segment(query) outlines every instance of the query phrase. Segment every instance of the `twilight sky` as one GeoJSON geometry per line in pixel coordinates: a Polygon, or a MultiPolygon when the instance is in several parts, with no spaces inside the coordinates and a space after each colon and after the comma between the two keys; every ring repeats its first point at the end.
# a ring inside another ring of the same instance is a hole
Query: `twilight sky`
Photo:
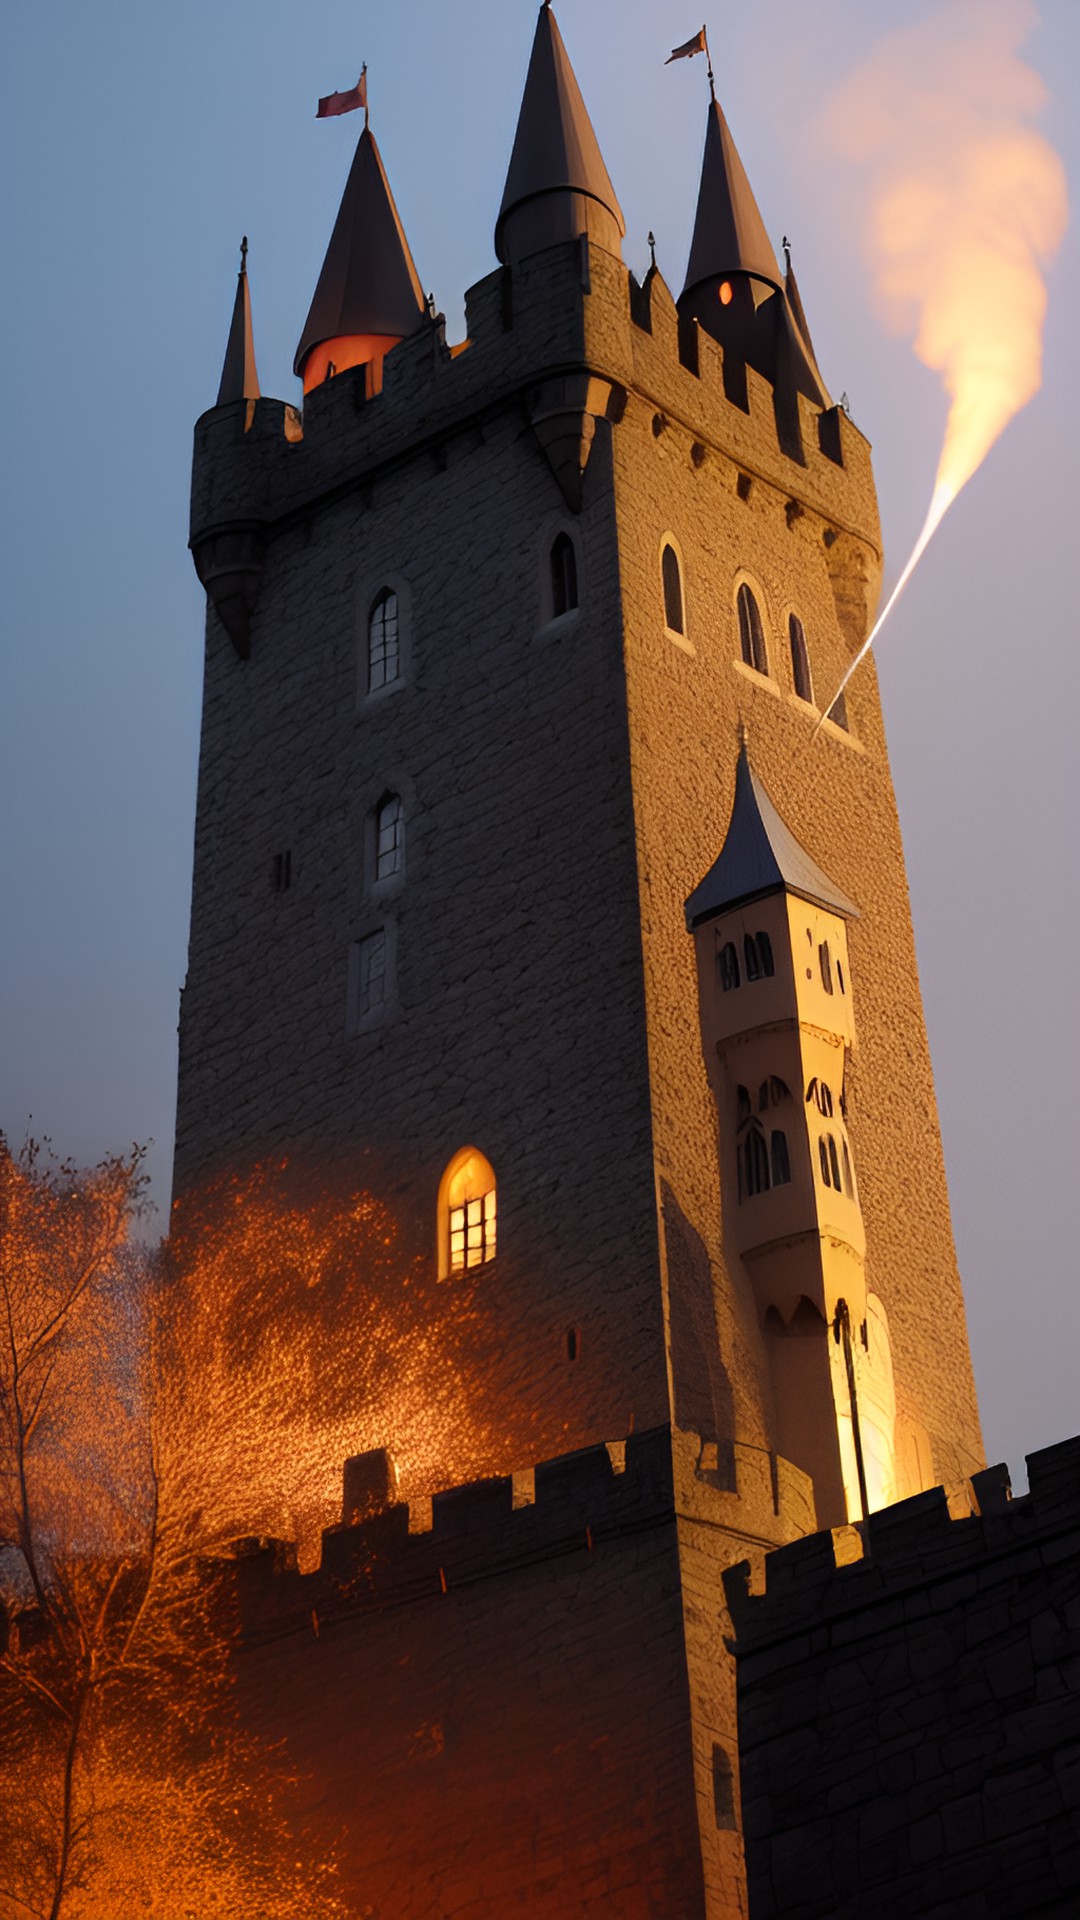
{"type": "MultiPolygon", "coordinates": [[[[264,394],[298,398],[290,365],[361,121],[315,122],[317,95],[352,85],[367,59],[374,127],[422,278],[460,338],[463,290],[495,265],[491,241],[533,29],[533,0],[420,1],[380,8],[338,0],[193,0],[169,9],[128,0],[38,0],[9,17],[0,132],[9,191],[3,214],[8,391],[1,530],[6,585],[0,735],[4,831],[0,860],[0,1125],[17,1141],[29,1126],[81,1161],[151,1136],[156,1198],[167,1206],[178,992],[184,973],[205,602],[185,549],[191,426],[217,393],[241,233],[248,232],[258,365],[264,394]]],[[[987,1450],[1024,1484],[1023,1454],[1079,1430],[1077,1281],[1077,844],[1076,448],[1080,443],[1080,251],[1073,226],[1050,270],[1044,389],[1010,427],[952,510],[882,639],[878,656],[987,1450]]],[[[1051,90],[1038,124],[1060,153],[1080,199],[1080,6],[1070,0],[771,0],[757,7],[714,6],[709,23],[718,89],[774,242],[788,232],[823,374],[874,444],[889,585],[900,571],[927,507],[946,413],[940,383],[884,325],[859,248],[859,170],[826,150],[819,121],[826,98],[895,29],[926,20],[931,42],[961,13],[1031,15],[1024,55],[1051,90]]],[[[624,257],[641,274],[652,227],[661,271],[677,294],[685,266],[708,99],[703,62],[662,63],[701,23],[695,0],[560,0],[558,17],[628,223],[624,257]]]]}

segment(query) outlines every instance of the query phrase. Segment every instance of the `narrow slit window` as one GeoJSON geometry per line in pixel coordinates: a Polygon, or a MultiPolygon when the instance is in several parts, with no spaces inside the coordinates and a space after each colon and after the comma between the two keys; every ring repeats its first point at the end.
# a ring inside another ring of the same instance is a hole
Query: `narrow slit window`
{"type": "Polygon", "coordinates": [[[551,575],[552,614],[556,618],[576,608],[578,604],[577,563],[574,542],[565,531],[559,533],[553,542],[550,555],[551,575]]]}
{"type": "Polygon", "coordinates": [[[773,977],[775,972],[773,952],[770,937],[766,931],[762,930],[756,934],[756,940],[761,977],[773,977]]]}
{"type": "Polygon", "coordinates": [[[685,634],[684,602],[680,563],[675,550],[670,543],[665,543],[661,559],[665,620],[666,626],[670,631],[681,635],[685,634]]]}
{"type": "Polygon", "coordinates": [[[397,593],[390,589],[384,589],[377,597],[371,608],[368,625],[368,691],[373,692],[399,679],[401,667],[399,610],[397,593]]]}
{"type": "Polygon", "coordinates": [[[358,951],[357,1009],[359,1015],[362,1019],[384,1004],[386,992],[387,957],[385,931],[379,930],[360,941],[358,951]]]}
{"type": "Polygon", "coordinates": [[[743,1162],[743,1189],[746,1195],[753,1196],[768,1190],[770,1185],[769,1153],[764,1136],[755,1123],[747,1134],[740,1150],[743,1162]]]}
{"type": "Polygon", "coordinates": [[[819,1137],[818,1144],[821,1173],[823,1182],[827,1187],[832,1185],[827,1145],[824,1137],[819,1137]]]}
{"type": "Polygon", "coordinates": [[[817,1103],[820,1111],[824,1117],[832,1117],[834,1109],[833,1104],[833,1098],[830,1087],[822,1081],[818,1083],[817,1103]]]}
{"type": "Polygon", "coordinates": [[[759,978],[761,972],[757,944],[753,935],[746,935],[744,939],[744,956],[747,981],[753,981],[759,978]]]}
{"type": "Polygon", "coordinates": [[[375,879],[380,882],[401,872],[404,864],[404,839],[405,827],[403,803],[399,795],[387,793],[379,803],[375,815],[375,879]]]}
{"type": "Polygon", "coordinates": [[[729,942],[719,952],[717,963],[721,987],[725,993],[740,986],[740,977],[738,959],[734,944],[729,942]]]}
{"type": "Polygon", "coordinates": [[[839,1192],[843,1190],[841,1180],[838,1156],[835,1138],[830,1134],[828,1138],[828,1151],[832,1186],[839,1192]]]}
{"type": "Polygon", "coordinates": [[[852,1171],[851,1159],[847,1142],[842,1139],[841,1144],[843,1168],[844,1191],[850,1197],[854,1198],[854,1183],[852,1171]]]}
{"type": "Polygon", "coordinates": [[[272,875],[272,882],[274,891],[283,892],[291,886],[291,850],[277,853],[274,857],[272,875]]]}
{"type": "Polygon", "coordinates": [[[800,618],[793,613],[789,617],[789,635],[794,689],[797,696],[809,704],[813,704],[813,690],[808,650],[804,627],[800,618]]]}
{"type": "Polygon", "coordinates": [[[736,1094],[736,1112],[737,1122],[740,1126],[751,1117],[751,1100],[749,1091],[744,1085],[739,1085],[736,1094]]]}
{"type": "Polygon", "coordinates": [[[842,995],[846,993],[846,989],[842,964],[838,958],[836,962],[836,977],[839,990],[842,995]]]}
{"type": "Polygon", "coordinates": [[[786,1133],[781,1130],[773,1130],[771,1137],[771,1169],[773,1186],[791,1183],[790,1163],[786,1133]]]}
{"type": "Polygon", "coordinates": [[[768,673],[768,663],[762,621],[757,601],[750,587],[744,582],[739,588],[737,598],[741,656],[744,663],[764,675],[768,673]]]}
{"type": "Polygon", "coordinates": [[[826,940],[819,945],[819,965],[822,984],[826,993],[832,996],[833,990],[832,965],[829,945],[826,940]]]}

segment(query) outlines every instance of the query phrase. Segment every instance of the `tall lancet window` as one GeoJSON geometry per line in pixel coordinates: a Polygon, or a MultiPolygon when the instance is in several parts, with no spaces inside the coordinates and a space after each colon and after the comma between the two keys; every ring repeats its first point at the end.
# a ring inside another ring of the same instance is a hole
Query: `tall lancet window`
{"type": "Polygon", "coordinates": [[[551,573],[552,617],[556,618],[578,607],[578,592],[576,555],[573,541],[566,532],[559,532],[552,545],[550,555],[551,573]]]}
{"type": "Polygon", "coordinates": [[[685,616],[681,570],[678,555],[670,542],[664,545],[661,558],[662,581],[666,626],[671,632],[681,635],[685,634],[685,616]]]}
{"type": "Polygon", "coordinates": [[[402,872],[404,867],[405,827],[403,803],[399,794],[387,793],[379,803],[375,811],[375,880],[382,881],[402,872]]]}
{"type": "Polygon", "coordinates": [[[370,610],[368,625],[368,691],[373,692],[399,679],[401,670],[399,611],[398,595],[387,587],[378,594],[370,610]]]}
{"type": "Polygon", "coordinates": [[[799,698],[808,703],[813,703],[813,689],[808,650],[804,627],[800,618],[793,613],[789,617],[789,633],[794,691],[799,698]]]}
{"type": "Polygon", "coordinates": [[[768,662],[762,621],[757,601],[749,585],[744,582],[738,589],[737,602],[741,656],[744,663],[764,675],[768,674],[768,662]]]}

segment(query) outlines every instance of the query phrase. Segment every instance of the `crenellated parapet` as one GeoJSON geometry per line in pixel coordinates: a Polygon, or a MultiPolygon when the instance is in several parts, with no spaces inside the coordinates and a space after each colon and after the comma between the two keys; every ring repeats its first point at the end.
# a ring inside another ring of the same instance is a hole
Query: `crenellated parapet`
{"type": "Polygon", "coordinates": [[[561,244],[488,276],[467,294],[468,339],[449,347],[440,315],[428,319],[386,354],[375,381],[370,364],[349,368],[311,390],[301,413],[287,403],[262,398],[214,407],[196,423],[190,541],[199,575],[240,652],[245,652],[266,544],[325,507],[351,494],[367,495],[402,465],[424,460],[439,472],[453,441],[485,434],[506,413],[529,424],[567,504],[578,513],[589,496],[584,482],[597,424],[645,421],[652,432],[685,440],[688,465],[712,460],[729,466],[731,484],[755,484],[773,490],[790,513],[816,515],[828,539],[856,547],[864,582],[880,565],[880,540],[868,444],[840,408],[822,411],[798,395],[800,457],[794,459],[778,435],[772,385],[751,369],[736,400],[725,383],[724,350],[693,321],[684,321],[660,275],[650,276],[647,302],[623,263],[585,239],[561,244]]]}
{"type": "Polygon", "coordinates": [[[702,1522],[743,1529],[743,1539],[760,1538],[764,1523],[775,1540],[790,1538],[807,1524],[809,1507],[806,1480],[787,1464],[746,1451],[737,1464],[739,1488],[721,1492],[711,1485],[708,1467],[688,1476],[685,1461],[703,1452],[700,1440],[661,1426],[609,1445],[593,1446],[547,1460],[527,1472],[478,1480],[435,1494],[429,1524],[417,1529],[408,1503],[399,1499],[392,1457],[382,1449],[356,1457],[344,1466],[344,1523],[323,1531],[320,1566],[301,1574],[292,1543],[260,1537],[238,1542],[234,1550],[242,1639],[253,1644],[296,1629],[308,1632],[355,1613],[435,1600],[456,1589],[576,1555],[586,1559],[629,1537],[702,1522]]]}

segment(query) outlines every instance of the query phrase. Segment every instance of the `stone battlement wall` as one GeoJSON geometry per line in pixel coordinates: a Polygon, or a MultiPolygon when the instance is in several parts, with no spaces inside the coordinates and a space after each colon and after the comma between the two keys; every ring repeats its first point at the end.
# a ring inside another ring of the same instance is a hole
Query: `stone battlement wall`
{"type": "Polygon", "coordinates": [[[461,433],[484,434],[484,423],[514,404],[529,411],[544,400],[537,388],[576,369],[587,369],[613,388],[604,411],[616,420],[631,390],[655,409],[660,430],[682,430],[702,451],[723,452],[743,470],[880,546],[868,444],[839,407],[820,412],[800,397],[801,463],[783,451],[778,438],[771,385],[750,371],[744,408],[725,389],[722,349],[694,323],[682,326],[669,290],[657,274],[643,296],[623,264],[602,250],[574,243],[536,256],[526,266],[490,274],[467,294],[468,340],[451,351],[441,317],[425,324],[387,356],[381,392],[369,394],[365,369],[350,370],[316,388],[305,401],[301,431],[296,409],[272,398],[211,409],[197,422],[192,494],[192,540],[241,519],[282,527],[421,456],[444,465],[449,444],[461,433]]]}
{"type": "Polygon", "coordinates": [[[1074,1914],[1080,1898],[1080,1437],[1028,1457],[1030,1493],[1013,1501],[1004,1466],[973,1475],[966,1515],[954,1518],[941,1487],[871,1516],[864,1556],[840,1565],[833,1535],[819,1532],[768,1556],[764,1593],[750,1593],[747,1564],[730,1569],[724,1580],[736,1637],[745,1842],[753,1919],[874,1916],[1074,1914]]]}

